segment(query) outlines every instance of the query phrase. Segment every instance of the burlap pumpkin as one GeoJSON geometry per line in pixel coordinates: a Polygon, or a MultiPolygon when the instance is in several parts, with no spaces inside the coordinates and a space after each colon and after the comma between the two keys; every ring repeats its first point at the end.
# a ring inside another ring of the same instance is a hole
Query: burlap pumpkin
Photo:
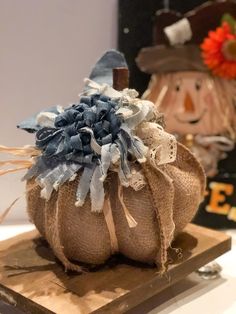
{"type": "Polygon", "coordinates": [[[7,172],[29,169],[23,179],[27,181],[27,206],[30,219],[49,243],[58,259],[63,263],[66,269],[81,271],[80,263],[99,264],[104,263],[112,254],[120,253],[134,260],[157,265],[162,273],[166,268],[169,248],[174,238],[193,217],[203,196],[205,187],[205,177],[202,168],[192,153],[182,145],[177,143],[175,137],[164,130],[162,124],[163,120],[153,103],[138,98],[137,91],[119,86],[115,89],[111,85],[111,74],[114,67],[116,75],[120,64],[126,65],[123,56],[116,51],[109,51],[97,63],[89,79],[85,79],[85,87],[78,101],[66,108],[58,106],[45,110],[22,122],[18,127],[35,134],[35,146],[15,147],[0,147],[0,151],[24,157],[22,160],[5,160],[6,164],[14,164],[17,168],[4,171],[7,172]]]}
{"type": "MultiPolygon", "coordinates": [[[[146,186],[136,193],[132,188],[123,188],[123,200],[138,225],[134,228],[130,228],[128,224],[118,196],[118,175],[114,172],[110,172],[105,184],[106,195],[110,200],[112,213],[119,252],[127,257],[138,261],[157,264],[163,269],[167,259],[167,249],[176,234],[180,232],[193,217],[203,196],[205,184],[205,178],[202,168],[190,151],[179,143],[175,162],[161,166],[157,169],[147,163],[143,165],[136,165],[144,174],[147,182],[146,186]]],[[[59,188],[58,192],[54,191],[51,199],[47,202],[40,197],[40,187],[35,185],[34,179],[27,182],[27,188],[29,192],[27,196],[28,211],[30,219],[36,226],[41,234],[47,239],[55,254],[61,261],[67,269],[80,271],[80,267],[72,261],[99,264],[105,262],[114,252],[104,213],[92,213],[90,207],[90,199],[88,195],[84,206],[79,208],[75,206],[75,196],[79,175],[74,181],[66,183],[59,188]]]]}

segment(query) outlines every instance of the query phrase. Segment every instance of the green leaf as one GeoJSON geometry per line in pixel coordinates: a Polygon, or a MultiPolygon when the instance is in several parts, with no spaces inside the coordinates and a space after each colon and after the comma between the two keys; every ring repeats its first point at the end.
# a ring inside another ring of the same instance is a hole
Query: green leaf
{"type": "Polygon", "coordinates": [[[229,27],[230,26],[232,33],[235,33],[236,31],[236,21],[233,16],[227,13],[226,13],[222,16],[221,23],[222,24],[224,22],[228,23],[229,27]]]}

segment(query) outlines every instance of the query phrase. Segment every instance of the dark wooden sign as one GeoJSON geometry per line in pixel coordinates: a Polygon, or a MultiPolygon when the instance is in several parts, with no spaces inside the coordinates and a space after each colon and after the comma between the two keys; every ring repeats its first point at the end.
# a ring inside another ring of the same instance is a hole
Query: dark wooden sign
{"type": "Polygon", "coordinates": [[[208,180],[206,195],[204,202],[200,206],[199,210],[194,220],[194,222],[201,225],[210,227],[215,228],[236,228],[236,174],[230,174],[226,173],[225,175],[219,175],[215,177],[208,180]]]}

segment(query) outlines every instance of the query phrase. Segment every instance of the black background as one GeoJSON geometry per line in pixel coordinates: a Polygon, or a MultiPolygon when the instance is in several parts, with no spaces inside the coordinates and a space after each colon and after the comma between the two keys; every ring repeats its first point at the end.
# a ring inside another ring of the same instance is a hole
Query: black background
{"type": "MultiPolygon", "coordinates": [[[[156,0],[119,0],[119,24],[118,28],[119,32],[118,39],[118,49],[125,54],[130,70],[130,87],[136,89],[141,93],[143,93],[147,86],[149,79],[149,75],[142,73],[137,67],[135,63],[135,59],[140,49],[152,45],[152,29],[156,11],[164,8],[164,1],[156,0]],[[125,28],[129,29],[128,34],[124,33],[125,28]]],[[[194,0],[169,0],[169,6],[170,10],[178,11],[183,14],[208,1],[194,0]]]]}

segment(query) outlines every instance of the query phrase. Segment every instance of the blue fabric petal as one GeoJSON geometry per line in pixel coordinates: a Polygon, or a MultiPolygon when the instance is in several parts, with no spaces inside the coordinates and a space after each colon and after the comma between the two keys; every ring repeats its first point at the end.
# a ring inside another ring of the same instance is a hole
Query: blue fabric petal
{"type": "Polygon", "coordinates": [[[40,112],[50,112],[54,113],[59,114],[58,107],[59,106],[54,106],[47,109],[43,110],[37,113],[33,116],[23,121],[17,125],[17,128],[24,130],[30,133],[33,133],[39,130],[40,128],[41,127],[37,124],[36,119],[37,117],[40,112]]]}
{"type": "Polygon", "coordinates": [[[128,164],[127,155],[127,147],[125,142],[124,142],[122,137],[120,135],[120,139],[118,139],[116,140],[117,148],[119,149],[120,153],[120,161],[119,172],[119,176],[122,182],[127,183],[130,176],[130,169],[128,164]]]}
{"type": "Polygon", "coordinates": [[[94,212],[101,212],[103,208],[104,199],[105,195],[103,183],[100,179],[102,175],[101,168],[98,166],[97,166],[94,171],[91,181],[90,185],[90,189],[91,207],[91,211],[94,212]]]}
{"type": "Polygon", "coordinates": [[[78,172],[82,166],[77,164],[73,164],[67,165],[68,164],[63,164],[62,167],[62,171],[56,182],[54,184],[54,189],[55,189],[59,188],[57,187],[63,184],[69,180],[72,181],[72,178],[77,175],[78,172]]]}
{"type": "Polygon", "coordinates": [[[33,178],[34,177],[36,177],[43,173],[50,168],[48,166],[44,161],[43,159],[40,155],[40,157],[38,157],[35,164],[30,168],[22,179],[22,181],[29,180],[33,178]]]}
{"type": "Polygon", "coordinates": [[[100,84],[106,83],[107,84],[111,86],[113,85],[113,74],[112,72],[113,68],[120,67],[124,67],[128,68],[126,61],[122,53],[119,52],[115,50],[109,50],[99,59],[92,71],[89,77],[92,80],[100,84]]]}
{"type": "Polygon", "coordinates": [[[100,179],[102,182],[106,180],[108,170],[110,166],[112,159],[112,153],[111,155],[110,149],[112,144],[105,144],[107,145],[103,145],[101,151],[101,160],[100,167],[102,175],[101,175],[100,179]]]}

